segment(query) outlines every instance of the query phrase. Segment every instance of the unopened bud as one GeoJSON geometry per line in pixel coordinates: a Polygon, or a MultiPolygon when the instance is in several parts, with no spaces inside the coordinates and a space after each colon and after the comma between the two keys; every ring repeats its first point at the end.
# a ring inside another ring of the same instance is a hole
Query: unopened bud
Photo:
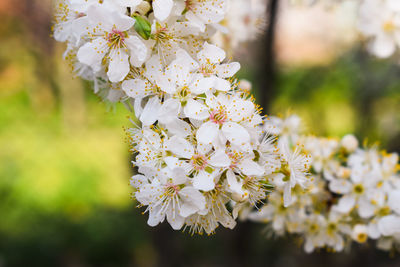
{"type": "Polygon", "coordinates": [[[232,193],[232,198],[235,202],[239,202],[240,203],[245,201],[249,198],[249,194],[247,190],[245,190],[243,194],[237,193],[232,193]]]}
{"type": "Polygon", "coordinates": [[[151,7],[150,3],[146,1],[142,1],[136,8],[136,12],[137,12],[142,15],[145,15],[150,11],[151,7]]]}
{"type": "Polygon", "coordinates": [[[239,81],[238,88],[244,91],[250,91],[252,89],[252,85],[251,82],[247,81],[249,80],[242,79],[239,81]]]}
{"type": "Polygon", "coordinates": [[[359,144],[358,141],[354,135],[350,134],[349,134],[345,136],[344,136],[341,141],[341,146],[348,152],[353,152],[357,149],[359,144]]]}

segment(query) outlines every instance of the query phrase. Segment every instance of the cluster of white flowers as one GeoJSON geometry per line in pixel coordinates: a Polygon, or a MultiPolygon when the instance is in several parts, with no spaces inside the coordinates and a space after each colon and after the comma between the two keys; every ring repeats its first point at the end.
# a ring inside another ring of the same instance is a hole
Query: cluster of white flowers
{"type": "MultiPolygon", "coordinates": [[[[250,84],[246,81],[238,81],[233,77],[240,68],[240,64],[236,62],[226,62],[226,51],[209,42],[214,33],[227,27],[222,26],[229,5],[234,6],[235,0],[156,0],[152,1],[136,0],[69,0],[58,3],[54,35],[57,40],[67,42],[68,47],[65,55],[80,76],[95,81],[95,91],[110,101],[122,102],[135,113],[138,122],[132,121],[133,127],[127,129],[131,150],[134,155],[133,163],[138,173],[132,177],[131,184],[134,188],[134,197],[149,214],[148,225],[155,226],[166,219],[174,229],[180,229],[185,225],[193,233],[212,233],[219,224],[232,229],[235,225],[235,213],[243,206],[255,206],[263,203],[271,189],[269,179],[274,176],[286,177],[285,199],[287,206],[291,200],[291,189],[298,184],[305,186],[307,170],[307,159],[298,148],[293,148],[275,137],[265,137],[262,127],[263,118],[258,107],[248,92],[250,84]]],[[[241,14],[243,25],[251,18],[248,10],[241,14]]],[[[253,38],[252,34],[247,37],[235,40],[234,44],[253,38]]],[[[240,35],[249,29],[244,25],[236,35],[240,35]]]]}
{"type": "Polygon", "coordinates": [[[367,41],[367,50],[373,55],[380,58],[387,58],[393,56],[400,48],[400,1],[396,0],[289,0],[290,3],[296,6],[314,6],[316,4],[331,8],[347,4],[352,2],[358,7],[353,10],[358,12],[353,16],[357,17],[357,25],[355,25],[356,30],[360,33],[361,37],[367,41]]]}
{"type": "Polygon", "coordinates": [[[256,1],[253,5],[248,5],[247,1],[227,0],[81,0],[58,0],[55,10],[54,38],[58,41],[67,43],[66,58],[75,72],[83,78],[94,82],[95,93],[99,94],[102,98],[112,102],[120,101],[129,104],[133,104],[130,93],[120,89],[123,82],[134,79],[143,74],[144,65],[156,55],[160,60],[163,67],[168,66],[176,57],[177,51],[184,50],[193,58],[197,57],[198,52],[202,50],[206,41],[216,43],[223,47],[225,51],[235,48],[241,43],[254,39],[261,26],[263,11],[259,8],[265,0],[256,1]],[[257,17],[252,16],[252,12],[257,12],[257,17]]]}
{"type": "Polygon", "coordinates": [[[358,28],[363,35],[364,36],[369,39],[368,50],[374,55],[381,58],[386,58],[392,56],[400,47],[400,1],[396,0],[362,0],[359,10],[359,19],[358,28]]]}
{"type": "Polygon", "coordinates": [[[269,197],[267,204],[257,211],[246,212],[246,218],[256,221],[268,223],[275,234],[280,235],[287,233],[297,234],[303,238],[305,252],[311,252],[318,248],[326,248],[333,251],[342,251],[354,241],[360,243],[366,242],[369,238],[375,240],[378,248],[385,250],[400,248],[400,167],[397,154],[389,154],[383,151],[378,151],[376,147],[366,148],[360,148],[357,139],[352,135],[348,135],[339,140],[333,139],[302,136],[298,134],[299,119],[295,115],[283,120],[278,118],[267,121],[265,125],[266,129],[274,127],[279,130],[279,134],[289,139],[289,143],[303,143],[305,149],[311,156],[311,183],[306,192],[294,186],[292,203],[289,207],[285,207],[284,202],[285,186],[281,179],[269,180],[277,188],[269,197]]]}
{"type": "MultiPolygon", "coordinates": [[[[95,92],[110,101],[124,103],[136,116],[133,126],[127,129],[131,151],[134,155],[133,163],[138,174],[132,177],[133,196],[149,215],[148,224],[154,226],[166,220],[175,229],[188,228],[191,233],[213,233],[219,224],[229,228],[234,228],[238,216],[252,220],[271,222],[273,231],[280,235],[287,232],[302,235],[305,240],[305,250],[309,252],[324,246],[340,252],[351,239],[363,243],[369,238],[378,240],[378,248],[389,249],[400,242],[400,178],[398,174],[397,155],[380,152],[375,149],[361,149],[353,136],[347,136],[340,141],[299,135],[300,119],[294,115],[284,120],[275,117],[265,118],[248,92],[251,86],[247,80],[237,81],[234,76],[240,68],[240,63],[226,61],[226,51],[211,43],[217,39],[225,49],[234,49],[240,44],[255,37],[265,11],[265,1],[254,1],[222,0],[60,0],[56,8],[54,35],[56,40],[68,43],[65,55],[78,75],[94,82],[95,92]],[[226,33],[225,37],[215,37],[216,33],[226,33]]],[[[376,36],[373,47],[382,47],[382,36],[376,33],[376,24],[364,29],[372,36],[376,36]]],[[[383,27],[397,38],[395,18],[383,27]]],[[[368,14],[365,7],[361,13],[368,14]]]]}

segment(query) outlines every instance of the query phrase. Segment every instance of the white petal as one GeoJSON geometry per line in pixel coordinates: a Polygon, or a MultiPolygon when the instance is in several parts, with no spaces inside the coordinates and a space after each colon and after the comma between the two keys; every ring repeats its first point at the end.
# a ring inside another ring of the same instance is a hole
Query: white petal
{"type": "Polygon", "coordinates": [[[209,77],[207,78],[203,78],[199,80],[195,80],[190,86],[190,90],[192,93],[197,95],[205,93],[209,91],[213,88],[215,83],[215,79],[213,77],[209,77]]]}
{"type": "Polygon", "coordinates": [[[197,28],[202,32],[204,32],[206,27],[205,26],[204,22],[201,21],[192,11],[188,11],[185,15],[187,20],[191,23],[190,24],[197,28]]]}
{"type": "Polygon", "coordinates": [[[136,36],[130,36],[125,40],[125,44],[126,44],[130,51],[130,62],[133,66],[137,67],[141,67],[145,61],[147,57],[148,50],[145,44],[136,36]]]}
{"type": "Polygon", "coordinates": [[[228,117],[233,121],[240,121],[251,116],[254,113],[255,107],[254,103],[250,101],[236,98],[231,101],[230,101],[228,109],[228,117]]]}
{"type": "Polygon", "coordinates": [[[225,92],[231,90],[231,83],[227,80],[221,78],[215,77],[214,83],[214,87],[216,90],[225,92]]]}
{"type": "Polygon", "coordinates": [[[207,144],[211,143],[215,140],[218,135],[219,131],[219,128],[217,124],[211,122],[207,122],[201,125],[201,126],[197,131],[196,135],[197,141],[203,144],[207,144]]]}
{"type": "Polygon", "coordinates": [[[181,105],[179,100],[171,98],[164,102],[161,107],[159,112],[159,116],[158,118],[159,122],[167,124],[172,122],[177,118],[180,111],[181,105]]]}
{"type": "Polygon", "coordinates": [[[148,225],[153,227],[158,225],[159,223],[164,221],[165,217],[165,213],[164,212],[160,212],[161,206],[162,205],[160,205],[156,207],[152,207],[149,212],[149,216],[148,221],[147,220],[148,225]]]}
{"type": "Polygon", "coordinates": [[[228,185],[230,191],[241,195],[245,193],[244,192],[242,188],[242,181],[239,182],[237,179],[236,175],[234,174],[232,170],[229,169],[226,174],[228,185]]]}
{"type": "Polygon", "coordinates": [[[213,154],[208,161],[209,164],[215,167],[226,167],[230,166],[231,162],[229,157],[225,152],[224,150],[219,150],[214,153],[213,154]]]}
{"type": "Polygon", "coordinates": [[[342,179],[334,179],[329,183],[329,187],[332,192],[340,194],[346,194],[350,192],[352,188],[352,184],[350,181],[342,179]]]}
{"type": "Polygon", "coordinates": [[[381,35],[376,38],[372,43],[370,47],[371,52],[375,55],[381,58],[386,58],[392,55],[395,51],[395,44],[394,40],[390,37],[386,35],[381,35]]]}
{"type": "Polygon", "coordinates": [[[125,49],[112,49],[109,54],[110,60],[107,74],[111,82],[116,83],[121,81],[126,77],[129,72],[130,67],[128,54],[123,50],[125,49]]]}
{"type": "Polygon", "coordinates": [[[314,250],[314,245],[311,238],[309,237],[305,239],[307,240],[306,241],[304,245],[304,249],[306,253],[312,253],[314,250]]]}
{"type": "Polygon", "coordinates": [[[161,103],[158,97],[153,97],[149,99],[145,107],[142,112],[140,117],[140,121],[146,126],[153,125],[151,124],[155,123],[158,117],[159,110],[161,106],[161,103]]]}
{"type": "Polygon", "coordinates": [[[173,1],[171,0],[154,0],[153,3],[152,2],[155,17],[160,21],[164,21],[170,15],[173,5],[173,1]]]}
{"type": "Polygon", "coordinates": [[[399,217],[395,215],[389,215],[380,219],[378,223],[378,228],[382,235],[385,236],[391,236],[395,234],[399,234],[400,232],[400,217],[399,217]]]}
{"type": "Polygon", "coordinates": [[[149,60],[148,59],[145,65],[145,77],[149,79],[150,81],[154,82],[156,81],[156,77],[160,76],[163,70],[162,63],[158,54],[154,54],[149,60]]]}
{"type": "Polygon", "coordinates": [[[371,223],[373,222],[369,223],[367,231],[368,231],[368,236],[373,239],[375,239],[379,238],[381,234],[380,233],[378,226],[378,224],[376,223],[371,223]]]}
{"type": "Polygon", "coordinates": [[[148,205],[150,203],[159,196],[163,194],[163,190],[161,186],[157,186],[152,184],[147,184],[139,188],[139,192],[138,190],[135,194],[136,199],[142,204],[144,205],[148,205]]]}
{"type": "Polygon", "coordinates": [[[111,18],[112,18],[113,27],[120,31],[127,31],[134,25],[135,21],[136,20],[128,16],[122,14],[119,12],[115,11],[110,14],[106,14],[111,18]]]}
{"type": "Polygon", "coordinates": [[[183,184],[187,182],[188,178],[186,174],[186,171],[182,168],[175,168],[171,171],[171,175],[170,175],[174,184],[177,185],[183,184]]]}
{"type": "Polygon", "coordinates": [[[184,112],[187,117],[190,118],[198,120],[203,120],[209,117],[209,111],[208,107],[192,99],[189,99],[184,109],[184,112]]]}
{"type": "Polygon", "coordinates": [[[217,65],[216,68],[216,73],[219,77],[224,78],[229,78],[233,76],[238,72],[240,68],[240,64],[237,62],[232,62],[232,63],[217,65]]]}
{"type": "Polygon", "coordinates": [[[205,197],[199,191],[192,187],[185,187],[179,192],[179,196],[180,196],[183,202],[183,203],[180,210],[180,215],[184,217],[188,217],[196,212],[205,208],[206,202],[205,197]]]}
{"type": "Polygon", "coordinates": [[[250,176],[260,176],[264,174],[264,169],[259,165],[257,163],[250,159],[245,159],[239,163],[238,167],[242,172],[244,174],[250,176]]]}
{"type": "Polygon", "coordinates": [[[193,156],[194,152],[194,149],[192,145],[185,139],[177,136],[174,136],[165,142],[165,145],[166,149],[177,155],[177,156],[189,159],[193,156]]]}
{"type": "Polygon", "coordinates": [[[199,64],[183,49],[178,49],[176,52],[176,60],[173,62],[175,62],[182,65],[186,65],[189,69],[189,71],[193,71],[198,69],[199,68],[199,64]]]}
{"type": "Polygon", "coordinates": [[[205,42],[203,48],[197,55],[198,60],[203,64],[212,63],[210,64],[215,64],[220,63],[225,59],[226,55],[225,51],[222,49],[214,45],[210,44],[207,42],[205,42]]]}
{"type": "Polygon", "coordinates": [[[371,204],[372,203],[368,200],[364,198],[361,198],[358,203],[358,212],[361,218],[368,218],[374,215],[375,210],[375,206],[371,204]]]}
{"type": "Polygon", "coordinates": [[[92,67],[95,72],[98,72],[101,68],[102,60],[107,52],[108,52],[109,48],[105,39],[101,38],[97,38],[91,42],[89,42],[85,44],[78,50],[77,57],[80,62],[89,66],[92,67]]]}
{"type": "Polygon", "coordinates": [[[167,124],[165,126],[170,133],[184,138],[185,137],[191,134],[191,128],[190,124],[180,119],[177,118],[167,124]]]}
{"type": "Polygon", "coordinates": [[[174,208],[170,207],[169,208],[167,211],[167,220],[168,222],[174,230],[178,230],[182,228],[185,219],[181,216],[180,215],[177,207],[174,208]]]}
{"type": "Polygon", "coordinates": [[[199,189],[197,190],[208,191],[212,190],[215,188],[214,175],[212,174],[210,174],[204,171],[200,171],[197,175],[193,177],[193,184],[194,188],[199,189]]]}
{"type": "Polygon", "coordinates": [[[292,201],[291,190],[291,186],[289,182],[286,182],[285,186],[284,184],[284,193],[283,197],[284,201],[284,207],[288,207],[290,206],[292,201]]]}
{"type": "Polygon", "coordinates": [[[349,195],[346,195],[341,198],[340,199],[336,207],[335,208],[338,212],[345,213],[346,213],[350,212],[353,208],[355,204],[355,199],[353,196],[349,195]]]}
{"type": "Polygon", "coordinates": [[[144,99],[140,98],[135,98],[134,101],[134,112],[136,117],[139,118],[143,110],[142,104],[142,100],[144,99]]]}
{"type": "Polygon", "coordinates": [[[131,186],[135,187],[133,188],[138,188],[142,186],[143,186],[148,183],[148,178],[143,175],[134,175],[133,177],[132,175],[130,182],[131,186]]]}
{"type": "Polygon", "coordinates": [[[400,190],[394,190],[389,193],[388,204],[390,208],[398,214],[400,215],[400,190]]]}
{"type": "Polygon", "coordinates": [[[226,122],[222,127],[222,133],[223,131],[225,137],[232,143],[239,146],[249,142],[250,140],[250,136],[246,129],[242,126],[236,123],[232,122],[226,122]]]}
{"type": "Polygon", "coordinates": [[[155,77],[156,81],[156,83],[160,88],[163,92],[165,92],[169,94],[173,94],[176,93],[176,85],[174,81],[170,81],[172,80],[165,74],[161,74],[155,77]]]}
{"type": "Polygon", "coordinates": [[[122,83],[121,87],[124,92],[126,93],[126,95],[132,98],[141,98],[147,95],[145,94],[146,82],[141,79],[129,79],[131,80],[126,80],[122,83]]]}
{"type": "Polygon", "coordinates": [[[143,1],[141,0],[116,0],[118,4],[122,6],[129,7],[133,8],[140,4],[143,1]]]}

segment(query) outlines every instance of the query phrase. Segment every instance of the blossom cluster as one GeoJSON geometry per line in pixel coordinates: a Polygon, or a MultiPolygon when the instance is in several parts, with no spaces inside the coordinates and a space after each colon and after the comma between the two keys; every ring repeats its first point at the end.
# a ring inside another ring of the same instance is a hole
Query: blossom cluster
{"type": "MultiPolygon", "coordinates": [[[[304,186],[307,179],[307,158],[299,149],[293,150],[286,146],[279,147],[278,138],[265,137],[262,127],[263,117],[260,110],[248,92],[249,83],[245,81],[238,82],[234,76],[240,68],[240,63],[226,61],[226,51],[211,43],[211,37],[218,31],[226,32],[229,19],[225,20],[227,9],[236,1],[218,0],[156,0],[152,1],[132,0],[69,0],[58,3],[54,36],[59,41],[67,41],[68,47],[65,54],[80,77],[94,81],[95,91],[108,100],[123,103],[135,114],[137,121],[132,120],[133,126],[126,129],[131,150],[134,156],[133,163],[137,174],[130,179],[134,190],[133,196],[149,215],[148,224],[154,226],[165,220],[175,229],[188,228],[190,232],[211,234],[220,224],[231,229],[235,226],[235,211],[244,205],[256,206],[263,202],[272,188],[269,183],[270,177],[279,175],[286,178],[285,199],[290,202],[292,189],[298,184],[304,186]]],[[[234,44],[253,38],[253,34],[235,41],[234,44]]],[[[248,29],[243,25],[242,32],[248,29]]]]}
{"type": "Polygon", "coordinates": [[[244,206],[256,207],[262,204],[272,188],[269,181],[274,177],[285,179],[285,206],[291,203],[291,189],[297,185],[306,186],[308,166],[308,159],[300,148],[290,148],[285,141],[275,137],[264,135],[260,110],[236,82],[229,79],[238,67],[236,63],[220,64],[224,57],[223,51],[217,47],[206,43],[198,55],[198,61],[191,59],[187,53],[182,50],[178,51],[176,59],[160,73],[153,73],[160,70],[159,60],[146,62],[146,71],[143,78],[128,81],[133,94],[146,92],[146,88],[157,86],[159,93],[147,96],[143,109],[138,108],[135,113],[142,125],[127,129],[132,151],[135,155],[134,164],[137,168],[139,174],[132,177],[131,184],[135,189],[135,197],[149,214],[148,224],[154,226],[166,219],[174,229],[181,229],[185,224],[192,233],[213,233],[219,224],[232,229],[235,225],[235,214],[244,206]],[[153,83],[150,77],[159,77],[153,83]],[[216,59],[216,54],[222,57],[216,59]]]}
{"type": "MultiPolygon", "coordinates": [[[[377,240],[378,248],[389,249],[400,242],[400,190],[397,155],[380,152],[376,148],[364,149],[358,147],[358,142],[351,136],[338,140],[302,136],[298,134],[300,119],[294,116],[284,120],[274,117],[265,118],[249,93],[250,83],[244,80],[238,82],[234,75],[240,70],[240,63],[228,61],[226,49],[232,51],[245,41],[254,39],[263,23],[262,15],[265,10],[265,2],[261,0],[244,1],[231,0],[60,0],[56,8],[54,35],[56,40],[67,43],[66,57],[78,75],[93,82],[96,94],[109,101],[123,103],[136,117],[132,126],[126,129],[136,173],[130,182],[134,190],[133,196],[148,215],[148,224],[154,226],[166,220],[175,229],[188,228],[191,233],[212,234],[219,225],[233,229],[238,217],[259,221],[271,222],[275,234],[294,233],[305,238],[305,251],[310,252],[316,248],[327,247],[340,252],[352,240],[362,243],[369,238],[377,240]],[[225,50],[214,44],[219,43],[225,50]]],[[[383,57],[394,49],[382,43],[381,24],[369,21],[362,30],[373,39],[373,50],[383,57]]],[[[395,15],[392,20],[382,28],[397,40],[395,15]]],[[[363,0],[363,6],[377,1],[386,3],[391,12],[397,10],[390,0],[363,0]]],[[[365,7],[359,12],[368,17],[370,9],[365,7]]]]}
{"type": "Polygon", "coordinates": [[[154,55],[158,56],[164,68],[176,59],[176,52],[181,49],[185,50],[194,59],[206,41],[216,43],[231,52],[244,42],[254,39],[262,26],[262,7],[263,0],[253,0],[253,4],[249,5],[242,0],[238,6],[238,0],[107,0],[58,0],[55,10],[54,38],[58,41],[67,43],[67,49],[64,55],[69,62],[72,68],[80,77],[94,82],[95,92],[107,101],[133,104],[131,94],[121,89],[121,82],[134,79],[143,73],[143,67],[154,55]],[[259,15],[255,18],[252,14],[257,10],[259,15]]]}
{"type": "Polygon", "coordinates": [[[294,187],[292,203],[288,208],[284,206],[284,184],[280,178],[271,182],[277,190],[272,192],[266,205],[257,211],[247,211],[245,216],[251,220],[268,223],[273,233],[280,235],[287,233],[296,234],[304,240],[304,248],[307,253],[319,248],[326,248],[332,251],[341,251],[350,245],[352,241],[363,243],[369,239],[376,240],[377,248],[385,250],[398,249],[400,244],[400,168],[398,154],[379,151],[376,147],[364,148],[360,147],[356,138],[352,135],[344,136],[341,140],[299,135],[300,119],[294,115],[285,119],[275,118],[265,123],[266,128],[276,127],[281,138],[287,138],[291,144],[300,143],[304,145],[304,149],[311,155],[311,182],[306,191],[294,187]]]}
{"type": "Polygon", "coordinates": [[[318,4],[329,8],[333,8],[351,2],[356,5],[353,16],[357,17],[357,22],[354,28],[367,43],[366,47],[369,52],[373,55],[380,58],[387,58],[393,56],[400,48],[400,1],[396,0],[325,0],[321,1],[315,0],[290,0],[290,3],[296,6],[300,5],[305,6],[312,6],[318,4]]]}

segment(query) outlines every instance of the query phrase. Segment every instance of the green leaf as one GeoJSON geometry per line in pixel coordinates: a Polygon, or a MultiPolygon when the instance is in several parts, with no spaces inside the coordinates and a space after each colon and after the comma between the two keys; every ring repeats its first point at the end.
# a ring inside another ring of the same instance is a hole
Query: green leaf
{"type": "Polygon", "coordinates": [[[147,40],[150,38],[151,32],[151,26],[149,22],[144,18],[140,16],[136,15],[137,16],[134,16],[136,22],[134,25],[134,27],[136,31],[143,39],[147,40]]]}

